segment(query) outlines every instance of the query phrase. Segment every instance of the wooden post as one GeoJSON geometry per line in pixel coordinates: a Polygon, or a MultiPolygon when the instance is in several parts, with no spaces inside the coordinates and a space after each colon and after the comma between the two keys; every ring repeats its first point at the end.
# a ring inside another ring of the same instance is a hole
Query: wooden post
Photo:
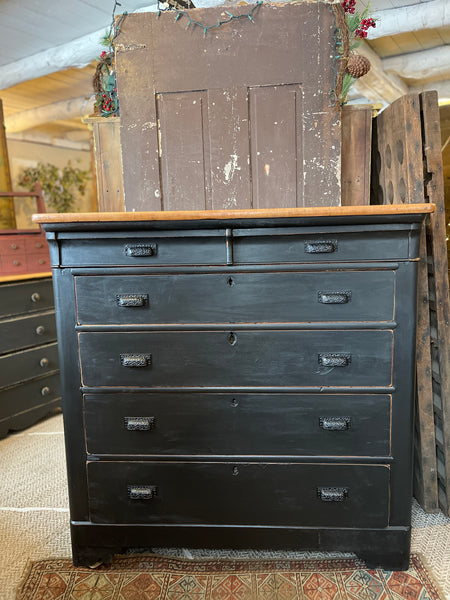
{"type": "Polygon", "coordinates": [[[341,117],[341,205],[345,206],[366,205],[370,204],[370,180],[371,146],[372,116],[373,109],[372,105],[362,104],[360,105],[347,105],[342,108],[341,117]]]}
{"type": "MultiPolygon", "coordinates": [[[[11,191],[12,189],[6,140],[6,136],[4,122],[2,101],[0,99],[0,191],[11,191]]],[[[16,225],[14,207],[14,201],[13,197],[0,198],[0,229],[15,229],[16,225]]]]}
{"type": "Polygon", "coordinates": [[[124,211],[123,182],[120,137],[120,118],[116,117],[109,118],[92,116],[82,120],[93,131],[95,165],[97,180],[97,186],[98,208],[99,212],[119,212],[124,211]]]}

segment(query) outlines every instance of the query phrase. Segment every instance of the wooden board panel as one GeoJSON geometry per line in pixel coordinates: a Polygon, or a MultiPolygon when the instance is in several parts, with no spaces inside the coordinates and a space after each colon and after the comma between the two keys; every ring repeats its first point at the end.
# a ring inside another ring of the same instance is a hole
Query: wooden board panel
{"type": "Polygon", "coordinates": [[[209,145],[211,177],[211,209],[251,209],[251,183],[249,153],[249,135],[248,90],[243,87],[232,87],[225,91],[220,89],[208,89],[208,105],[209,145]]]}
{"type": "Polygon", "coordinates": [[[417,385],[414,460],[414,483],[413,487],[414,495],[424,510],[429,513],[439,512],[437,474],[435,424],[431,367],[430,330],[427,255],[425,229],[421,234],[420,259],[418,271],[418,317],[416,337],[416,369],[417,385]]]}
{"type": "MultiPolygon", "coordinates": [[[[340,204],[340,118],[330,100],[335,83],[333,65],[335,38],[333,8],[328,2],[261,5],[253,14],[253,24],[247,17],[249,6],[233,6],[233,15],[245,17],[206,32],[192,24],[186,32],[187,16],[175,19],[174,12],[130,14],[124,21],[116,45],[118,87],[121,110],[121,136],[126,210],[217,209],[292,206],[327,206],[340,204]],[[183,110],[172,97],[184,98],[183,110]],[[181,161],[181,147],[188,162],[181,161]]],[[[189,10],[189,18],[210,25],[229,17],[222,7],[189,10]]]]}
{"type": "Polygon", "coordinates": [[[364,205],[370,203],[371,146],[372,126],[372,115],[373,109],[372,105],[348,105],[343,107],[341,113],[341,144],[342,154],[341,177],[341,205],[364,205]]]}
{"type": "Polygon", "coordinates": [[[429,265],[430,317],[431,330],[430,334],[433,384],[437,401],[441,406],[442,418],[436,420],[437,427],[436,438],[442,441],[442,467],[438,472],[438,481],[441,492],[441,508],[446,514],[450,514],[450,312],[446,228],[444,190],[438,98],[436,92],[421,93],[420,104],[423,126],[426,196],[428,200],[436,204],[436,212],[429,220],[427,230],[429,265]]]}
{"type": "Polygon", "coordinates": [[[410,94],[400,98],[382,112],[375,120],[376,133],[374,137],[373,158],[375,169],[371,171],[374,178],[372,186],[372,194],[371,203],[376,204],[418,203],[424,202],[424,189],[423,178],[420,103],[418,94],[410,94]]]}

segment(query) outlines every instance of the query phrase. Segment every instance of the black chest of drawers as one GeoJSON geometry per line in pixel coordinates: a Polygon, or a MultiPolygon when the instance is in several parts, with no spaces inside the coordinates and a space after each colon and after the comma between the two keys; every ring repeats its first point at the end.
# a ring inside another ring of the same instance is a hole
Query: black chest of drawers
{"type": "Polygon", "coordinates": [[[78,217],[78,222],[40,215],[51,248],[62,374],[74,563],[83,565],[106,559],[124,547],[179,546],[253,548],[287,548],[354,551],[371,565],[403,569],[409,562],[417,263],[421,222],[431,206],[410,207],[373,207],[366,215],[354,208],[316,211],[297,209],[289,214],[274,210],[260,217],[258,211],[183,215],[155,213],[114,216],[78,217]]]}
{"type": "Polygon", "coordinates": [[[60,403],[60,388],[55,316],[52,282],[50,277],[30,277],[19,279],[5,277],[0,279],[0,438],[5,437],[9,431],[19,430],[31,425],[57,408],[60,403]]]}

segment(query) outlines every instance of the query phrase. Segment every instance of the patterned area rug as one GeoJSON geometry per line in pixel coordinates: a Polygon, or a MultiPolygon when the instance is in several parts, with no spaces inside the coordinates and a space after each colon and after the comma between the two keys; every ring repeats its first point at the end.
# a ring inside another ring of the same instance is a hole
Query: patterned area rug
{"type": "Polygon", "coordinates": [[[360,561],[352,559],[302,560],[192,560],[149,555],[118,557],[109,565],[103,565],[95,569],[74,567],[70,560],[46,560],[30,563],[24,580],[17,594],[17,600],[78,600],[82,599],[109,600],[391,600],[444,600],[444,596],[440,595],[418,555],[411,555],[410,570],[403,572],[365,569],[360,561]]]}

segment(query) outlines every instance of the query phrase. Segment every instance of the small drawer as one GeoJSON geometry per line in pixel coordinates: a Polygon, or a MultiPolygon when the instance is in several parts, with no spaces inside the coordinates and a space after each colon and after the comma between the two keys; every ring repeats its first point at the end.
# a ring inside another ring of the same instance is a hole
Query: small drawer
{"type": "Polygon", "coordinates": [[[28,281],[4,284],[0,286],[0,295],[1,317],[9,316],[31,312],[47,310],[54,308],[54,300],[52,283],[52,279],[37,279],[28,281]]]}
{"type": "Polygon", "coordinates": [[[336,331],[330,330],[282,330],[256,331],[238,330],[234,331],[128,332],[80,332],[79,337],[82,379],[84,386],[214,387],[319,386],[392,386],[392,370],[393,334],[391,330],[336,331]]]}
{"type": "Polygon", "coordinates": [[[26,253],[25,246],[25,235],[0,235],[0,255],[4,256],[19,255],[23,255],[26,253]]]}
{"type": "Polygon", "coordinates": [[[233,230],[233,256],[235,264],[309,263],[314,262],[354,262],[372,260],[394,260],[407,259],[409,252],[408,237],[404,231],[390,231],[386,230],[357,232],[336,229],[328,232],[305,233],[297,228],[238,230],[233,230]]]}
{"type": "Polygon", "coordinates": [[[48,253],[43,252],[32,255],[27,255],[26,259],[27,269],[28,272],[40,272],[51,271],[51,267],[50,258],[48,253]]]}
{"type": "Polygon", "coordinates": [[[43,234],[33,234],[35,235],[30,235],[25,238],[25,248],[27,254],[38,254],[42,253],[47,255],[49,251],[45,235],[43,234]]]}
{"type": "Polygon", "coordinates": [[[57,344],[54,343],[27,350],[11,353],[0,357],[0,387],[8,386],[30,379],[41,376],[47,373],[58,369],[58,353],[57,344]]]}
{"type": "Polygon", "coordinates": [[[18,253],[14,255],[10,254],[1,256],[0,260],[1,270],[0,275],[19,275],[24,274],[28,272],[27,265],[27,258],[25,253],[18,253]]]}
{"type": "Polygon", "coordinates": [[[390,470],[386,465],[361,465],[230,462],[211,463],[167,462],[96,462],[87,462],[89,503],[91,520],[96,523],[124,524],[128,523],[277,526],[352,527],[388,527],[390,470]]]}
{"type": "Polygon", "coordinates": [[[249,273],[241,272],[227,272],[216,274],[185,274],[167,275],[79,276],[75,277],[77,316],[79,324],[229,323],[251,323],[357,321],[391,321],[394,317],[395,270],[369,270],[365,271],[284,272],[249,273]]]}
{"type": "Polygon", "coordinates": [[[61,239],[61,265],[66,266],[124,266],[128,267],[143,266],[178,265],[205,265],[226,264],[226,246],[224,233],[215,234],[208,232],[202,235],[197,232],[190,234],[186,232],[165,232],[165,236],[156,234],[150,237],[132,237],[125,235],[114,237],[105,237],[100,234],[96,235],[96,239],[61,239]]]}
{"type": "Polygon", "coordinates": [[[59,406],[61,395],[60,377],[59,372],[55,374],[26,382],[26,383],[0,390],[0,432],[2,428],[2,421],[8,420],[13,416],[24,412],[33,410],[39,406],[50,405],[59,406]]]}
{"type": "Polygon", "coordinates": [[[0,322],[0,354],[38,345],[43,345],[51,342],[56,341],[56,330],[55,315],[54,310],[41,314],[9,319],[0,322]]]}
{"type": "Polygon", "coordinates": [[[388,456],[390,452],[390,429],[391,399],[390,395],[300,394],[272,394],[138,393],[118,394],[97,393],[84,395],[84,411],[87,450],[88,454],[159,455],[183,455],[300,456],[304,455],[365,456],[388,456]]]}

